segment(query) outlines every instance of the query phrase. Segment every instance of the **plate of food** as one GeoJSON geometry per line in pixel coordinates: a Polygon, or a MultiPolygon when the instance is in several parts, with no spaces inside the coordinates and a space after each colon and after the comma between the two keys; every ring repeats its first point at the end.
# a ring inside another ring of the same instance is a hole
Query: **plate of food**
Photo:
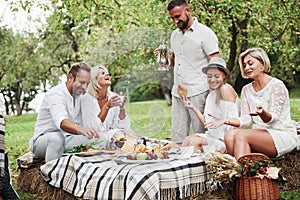
{"type": "Polygon", "coordinates": [[[91,156],[98,155],[104,153],[100,150],[94,150],[96,149],[88,151],[82,152],[72,153],[73,155],[80,156],[91,156]]]}
{"type": "Polygon", "coordinates": [[[117,157],[115,160],[116,163],[119,164],[148,164],[155,163],[168,162],[172,160],[175,160],[173,159],[163,159],[147,160],[132,160],[125,157],[119,158],[121,157],[117,157]]]}
{"type": "Polygon", "coordinates": [[[100,146],[101,142],[100,140],[99,142],[95,142],[88,144],[82,144],[78,146],[73,147],[72,149],[64,153],[66,154],[63,155],[67,155],[71,154],[81,156],[91,156],[103,153],[100,146]]]}
{"type": "Polygon", "coordinates": [[[166,162],[176,159],[177,155],[173,155],[169,154],[169,151],[161,150],[160,146],[158,145],[153,148],[147,146],[143,144],[140,144],[136,145],[133,152],[125,154],[120,155],[114,159],[119,164],[130,164],[147,163],[166,162]]]}

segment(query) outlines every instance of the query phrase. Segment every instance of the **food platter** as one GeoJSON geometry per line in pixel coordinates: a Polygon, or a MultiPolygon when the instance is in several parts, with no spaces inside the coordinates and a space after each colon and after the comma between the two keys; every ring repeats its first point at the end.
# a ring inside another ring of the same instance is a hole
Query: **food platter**
{"type": "Polygon", "coordinates": [[[85,152],[71,153],[72,155],[81,156],[91,156],[98,155],[104,153],[100,150],[92,150],[94,151],[85,152]]]}
{"type": "Polygon", "coordinates": [[[173,160],[175,159],[164,159],[148,160],[132,160],[128,159],[125,157],[121,158],[115,158],[114,161],[118,164],[146,164],[157,163],[168,162],[173,160]]]}
{"type": "Polygon", "coordinates": [[[116,153],[116,151],[112,149],[104,149],[100,150],[94,150],[86,152],[82,152],[70,153],[66,153],[63,155],[70,155],[83,156],[87,157],[88,156],[93,156],[102,154],[105,155],[103,154],[107,155],[111,155],[116,153]]]}
{"type": "Polygon", "coordinates": [[[161,159],[145,160],[131,160],[126,157],[127,156],[122,155],[122,156],[117,157],[113,160],[118,164],[145,164],[156,163],[169,162],[173,160],[177,159],[178,156],[176,155],[170,155],[168,159],[161,159]]]}

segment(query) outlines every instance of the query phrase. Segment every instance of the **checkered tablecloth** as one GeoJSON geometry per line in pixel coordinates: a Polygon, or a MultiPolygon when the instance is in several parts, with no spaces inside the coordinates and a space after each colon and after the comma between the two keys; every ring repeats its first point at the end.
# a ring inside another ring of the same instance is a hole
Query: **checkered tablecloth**
{"type": "Polygon", "coordinates": [[[62,189],[75,196],[85,199],[99,199],[103,200],[108,199],[114,200],[131,199],[170,199],[176,195],[180,198],[187,197],[194,193],[201,193],[205,191],[205,182],[211,178],[212,174],[206,169],[203,157],[201,155],[187,159],[180,159],[150,163],[144,162],[133,164],[123,164],[112,159],[110,155],[103,155],[101,154],[87,157],[72,155],[66,155],[59,159],[47,163],[41,166],[41,173],[44,179],[51,185],[62,189]]]}

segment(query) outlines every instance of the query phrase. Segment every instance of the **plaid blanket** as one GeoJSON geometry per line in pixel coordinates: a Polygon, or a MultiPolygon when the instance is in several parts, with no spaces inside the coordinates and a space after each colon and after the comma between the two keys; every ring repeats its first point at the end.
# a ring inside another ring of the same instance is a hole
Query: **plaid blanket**
{"type": "Polygon", "coordinates": [[[211,178],[211,173],[207,171],[202,156],[193,157],[189,159],[180,160],[162,161],[150,163],[121,164],[107,155],[98,155],[86,157],[73,155],[66,155],[59,159],[51,161],[41,166],[41,173],[44,179],[51,185],[64,190],[75,196],[85,199],[109,199],[113,200],[128,199],[170,199],[179,191],[180,198],[187,197],[194,193],[203,193],[205,190],[205,182],[211,178]]]}
{"type": "Polygon", "coordinates": [[[0,177],[4,177],[5,175],[5,122],[3,117],[0,113],[0,177]]]}

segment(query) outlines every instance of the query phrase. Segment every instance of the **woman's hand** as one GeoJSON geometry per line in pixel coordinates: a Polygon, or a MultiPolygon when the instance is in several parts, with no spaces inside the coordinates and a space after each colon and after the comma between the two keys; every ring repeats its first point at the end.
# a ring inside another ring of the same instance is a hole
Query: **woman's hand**
{"type": "Polygon", "coordinates": [[[254,111],[250,112],[249,113],[250,116],[259,116],[262,120],[265,123],[269,122],[272,118],[272,114],[267,111],[261,106],[256,106],[256,109],[254,111]]]}
{"type": "Polygon", "coordinates": [[[107,105],[109,108],[117,106],[120,106],[121,104],[121,100],[120,96],[117,95],[112,97],[108,100],[107,105]]]}
{"type": "Polygon", "coordinates": [[[191,103],[193,102],[191,102],[187,99],[188,98],[184,96],[179,98],[181,99],[181,100],[184,106],[187,108],[193,109],[194,107],[195,106],[191,103]]]}
{"type": "Polygon", "coordinates": [[[211,117],[212,117],[213,120],[209,122],[204,124],[205,126],[205,128],[214,129],[215,129],[223,125],[224,125],[225,119],[226,118],[214,116],[210,114],[207,114],[211,117]]]}
{"type": "Polygon", "coordinates": [[[261,106],[256,106],[256,109],[248,114],[251,116],[256,116],[261,115],[264,111],[263,107],[261,106]]]}

